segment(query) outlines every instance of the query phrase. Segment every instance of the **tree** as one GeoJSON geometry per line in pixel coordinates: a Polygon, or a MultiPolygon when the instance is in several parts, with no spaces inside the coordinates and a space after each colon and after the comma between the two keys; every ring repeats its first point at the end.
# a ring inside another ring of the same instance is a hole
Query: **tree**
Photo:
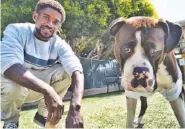
{"type": "Polygon", "coordinates": [[[78,1],[74,1],[70,0],[72,1],[64,1],[64,6],[66,11],[67,17],[65,24],[64,22],[63,30],[66,35],[66,37],[73,49],[76,50],[77,40],[82,37],[86,37],[87,41],[85,41],[89,43],[90,44],[86,46],[89,47],[84,51],[88,51],[89,53],[88,48],[93,46],[92,41],[92,40],[89,41],[88,39],[92,37],[99,37],[103,32],[102,27],[106,27],[107,25],[107,20],[110,15],[110,10],[107,5],[106,2],[98,0],[85,1],[85,0],[78,1]]]}
{"type": "Polygon", "coordinates": [[[2,16],[1,25],[1,33],[4,30],[7,24],[18,22],[33,22],[32,19],[32,12],[35,6],[35,3],[39,0],[2,0],[1,9],[1,18],[2,16]]]}

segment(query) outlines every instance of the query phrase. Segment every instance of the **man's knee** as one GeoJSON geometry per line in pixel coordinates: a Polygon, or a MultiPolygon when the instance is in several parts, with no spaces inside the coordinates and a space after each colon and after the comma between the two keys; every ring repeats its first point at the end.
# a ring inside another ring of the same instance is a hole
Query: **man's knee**
{"type": "Polygon", "coordinates": [[[57,65],[53,66],[53,69],[55,69],[55,73],[53,75],[51,79],[51,82],[52,84],[56,82],[66,80],[66,79],[70,80],[70,77],[64,69],[61,64],[55,64],[57,65]]]}
{"type": "Polygon", "coordinates": [[[15,100],[19,97],[21,88],[16,86],[8,85],[7,86],[3,86],[1,89],[1,96],[3,100],[3,98],[11,100],[15,100]]]}
{"type": "Polygon", "coordinates": [[[12,81],[6,80],[3,79],[1,85],[1,97],[2,101],[13,101],[19,99],[23,99],[24,95],[26,97],[28,93],[28,89],[25,89],[27,88],[21,86],[17,84],[12,81]]]}

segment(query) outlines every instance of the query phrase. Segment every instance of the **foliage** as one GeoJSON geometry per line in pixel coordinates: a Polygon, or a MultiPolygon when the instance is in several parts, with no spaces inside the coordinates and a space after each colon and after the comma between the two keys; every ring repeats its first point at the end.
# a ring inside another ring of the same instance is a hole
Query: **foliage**
{"type": "MultiPolygon", "coordinates": [[[[101,44],[99,39],[112,20],[122,16],[127,18],[132,16],[136,16],[140,15],[158,17],[153,7],[148,0],[58,0],[64,7],[66,11],[66,22],[62,25],[62,29],[59,34],[68,41],[75,52],[81,52],[76,54],[87,53],[84,55],[88,55],[95,48],[100,49],[98,46],[103,46],[96,44],[101,44]],[[95,39],[89,43],[90,38],[95,39]],[[77,42],[80,41],[81,43],[77,42]]],[[[2,0],[2,6],[1,4],[2,12],[2,17],[1,32],[3,31],[7,24],[15,22],[32,22],[32,12],[34,9],[35,5],[38,0],[2,0]]],[[[102,52],[107,50],[101,50],[102,52]]],[[[106,47],[101,48],[107,48],[106,47]]]]}
{"type": "Polygon", "coordinates": [[[89,37],[95,36],[101,34],[99,33],[101,29],[99,28],[105,27],[107,24],[107,19],[110,14],[109,11],[109,9],[104,1],[96,0],[95,0],[87,2],[85,0],[84,3],[76,2],[71,2],[65,1],[64,3],[65,9],[67,13],[67,19],[64,25],[64,29],[66,30],[66,35],[71,39],[78,37],[85,36],[91,36],[89,37]]]}
{"type": "Polygon", "coordinates": [[[2,0],[1,7],[1,18],[2,16],[1,25],[1,30],[2,32],[5,28],[7,24],[18,22],[33,22],[32,19],[32,12],[35,6],[35,3],[39,0],[2,0]]]}

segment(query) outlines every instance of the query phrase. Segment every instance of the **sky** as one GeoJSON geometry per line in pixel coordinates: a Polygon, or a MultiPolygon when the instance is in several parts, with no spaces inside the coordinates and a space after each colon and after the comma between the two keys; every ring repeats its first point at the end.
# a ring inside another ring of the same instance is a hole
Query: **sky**
{"type": "Polygon", "coordinates": [[[154,7],[158,14],[158,16],[165,19],[173,22],[176,22],[180,21],[185,20],[185,0],[149,0],[154,6],[154,7]]]}

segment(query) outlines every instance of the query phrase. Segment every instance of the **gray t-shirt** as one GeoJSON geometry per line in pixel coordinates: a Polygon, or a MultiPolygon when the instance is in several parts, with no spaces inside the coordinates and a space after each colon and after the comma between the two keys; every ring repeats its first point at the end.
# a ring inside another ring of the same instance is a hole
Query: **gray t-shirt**
{"type": "Polygon", "coordinates": [[[3,36],[1,44],[1,74],[3,75],[4,71],[14,64],[18,63],[22,64],[25,68],[30,69],[46,69],[50,67],[56,63],[56,62],[60,62],[67,73],[71,76],[74,71],[78,70],[82,72],[82,68],[81,64],[79,60],[74,53],[69,45],[57,35],[54,35],[49,41],[45,42],[40,40],[35,37],[33,33],[35,26],[34,24],[28,23],[16,23],[14,24],[9,24],[5,29],[3,33],[3,36]]]}

